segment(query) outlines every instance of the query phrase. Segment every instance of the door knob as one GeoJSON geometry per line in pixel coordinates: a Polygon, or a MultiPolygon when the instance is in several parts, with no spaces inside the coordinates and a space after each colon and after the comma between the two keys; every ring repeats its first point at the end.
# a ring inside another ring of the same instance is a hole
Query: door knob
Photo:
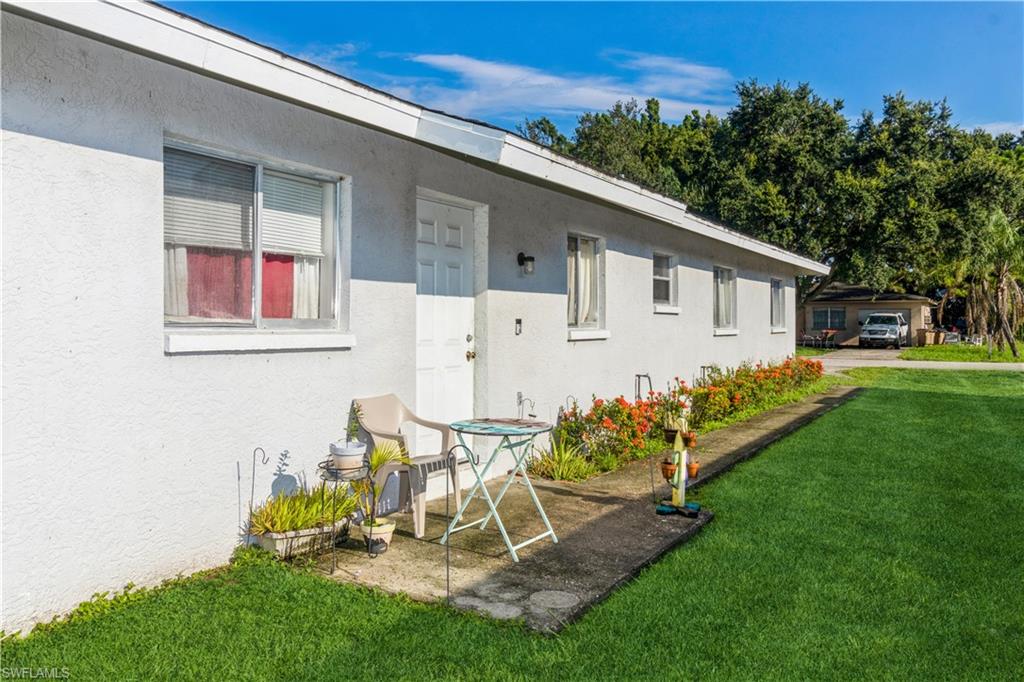
{"type": "Polygon", "coordinates": [[[467,362],[472,360],[476,358],[476,352],[471,350],[467,350],[466,353],[466,358],[467,362]]]}

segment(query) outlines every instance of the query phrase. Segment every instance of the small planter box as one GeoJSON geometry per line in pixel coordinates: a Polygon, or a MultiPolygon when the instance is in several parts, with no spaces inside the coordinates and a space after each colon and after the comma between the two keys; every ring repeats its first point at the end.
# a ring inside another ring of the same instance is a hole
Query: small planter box
{"type": "Polygon", "coordinates": [[[917,330],[917,346],[936,345],[940,345],[944,343],[945,339],[945,331],[939,330],[922,328],[917,330]]]}
{"type": "MultiPolygon", "coordinates": [[[[332,533],[331,525],[320,527],[280,533],[267,533],[256,536],[262,548],[275,554],[282,558],[289,558],[296,555],[319,551],[324,551],[330,548],[332,533]]],[[[347,539],[350,523],[348,519],[338,520],[334,527],[334,532],[339,539],[347,539]]]]}

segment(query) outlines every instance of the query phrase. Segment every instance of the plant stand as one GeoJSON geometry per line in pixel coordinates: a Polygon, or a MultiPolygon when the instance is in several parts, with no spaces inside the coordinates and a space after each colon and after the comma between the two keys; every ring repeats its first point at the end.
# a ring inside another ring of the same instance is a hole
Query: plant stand
{"type": "Polygon", "coordinates": [[[336,559],[337,541],[337,493],[338,485],[343,483],[347,486],[352,482],[370,477],[369,465],[353,470],[341,470],[333,467],[333,457],[329,457],[318,464],[319,477],[325,482],[325,486],[321,489],[321,510],[326,506],[325,494],[327,482],[333,484],[332,491],[332,512],[331,519],[332,523],[331,544],[332,566],[331,571],[332,575],[336,571],[337,563],[336,559]]]}

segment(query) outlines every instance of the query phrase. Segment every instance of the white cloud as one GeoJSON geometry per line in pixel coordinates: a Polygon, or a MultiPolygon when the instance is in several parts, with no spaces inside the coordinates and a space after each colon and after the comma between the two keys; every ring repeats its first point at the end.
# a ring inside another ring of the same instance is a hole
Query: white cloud
{"type": "Polygon", "coordinates": [[[308,46],[296,55],[299,59],[316,64],[325,68],[335,70],[345,70],[355,65],[351,58],[361,51],[361,46],[353,42],[344,42],[328,45],[315,44],[308,46]]]}
{"type": "Polygon", "coordinates": [[[312,44],[297,53],[299,58],[363,81],[401,97],[434,109],[470,117],[511,120],[528,116],[574,117],[586,111],[606,110],[618,101],[635,99],[641,102],[650,97],[659,98],[663,118],[677,120],[693,110],[724,113],[732,101],[732,75],[723,68],[694,63],[675,57],[612,48],[599,53],[605,64],[605,74],[578,74],[548,71],[521,64],[485,60],[462,54],[401,54],[382,52],[373,54],[377,61],[372,71],[356,58],[366,47],[352,41],[328,45],[312,44]],[[388,73],[388,60],[402,60],[433,69],[435,74],[415,75],[388,73]]]}
{"type": "Polygon", "coordinates": [[[637,84],[642,90],[661,92],[672,95],[701,98],[714,98],[724,90],[730,88],[734,79],[726,69],[689,62],[678,58],[623,50],[607,50],[603,55],[617,62],[619,67],[641,73],[637,84]]]}
{"type": "Polygon", "coordinates": [[[464,116],[512,118],[528,115],[575,115],[584,111],[605,110],[619,100],[659,98],[663,117],[677,120],[694,109],[723,113],[731,100],[732,75],[725,69],[697,64],[673,57],[617,50],[602,53],[611,65],[609,75],[555,73],[519,64],[483,60],[460,54],[422,54],[406,56],[407,60],[422,64],[454,76],[455,82],[445,83],[432,79],[415,82],[406,77],[395,83],[402,95],[432,108],[464,116]]]}
{"type": "Polygon", "coordinates": [[[993,122],[968,126],[970,129],[980,128],[994,135],[998,135],[1004,133],[1011,133],[1018,136],[1024,128],[1024,122],[1017,122],[1005,121],[1003,122],[993,122]]]}

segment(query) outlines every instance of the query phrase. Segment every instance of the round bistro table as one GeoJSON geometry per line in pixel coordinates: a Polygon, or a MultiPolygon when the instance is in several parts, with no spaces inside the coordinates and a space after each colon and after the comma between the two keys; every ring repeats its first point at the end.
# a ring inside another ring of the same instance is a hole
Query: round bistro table
{"type": "Polygon", "coordinates": [[[532,444],[537,436],[551,431],[553,427],[550,423],[530,420],[506,418],[465,420],[449,424],[459,443],[451,449],[459,448],[465,451],[476,480],[457,511],[440,542],[445,545],[452,533],[477,526],[484,530],[489,520],[493,517],[513,561],[518,562],[517,550],[530,544],[550,536],[554,543],[558,542],[557,537],[531,483],[527,473],[526,460],[532,449],[532,444]],[[512,544],[497,509],[505,494],[518,474],[521,476],[535,507],[547,530],[543,533],[518,544],[512,544]],[[512,454],[514,465],[496,496],[492,498],[485,484],[486,477],[501,453],[506,451],[512,454]],[[485,461],[466,444],[465,435],[470,435],[499,438],[499,442],[485,461]],[[480,519],[458,526],[470,502],[478,495],[482,497],[488,508],[486,515],[480,519]]]}

